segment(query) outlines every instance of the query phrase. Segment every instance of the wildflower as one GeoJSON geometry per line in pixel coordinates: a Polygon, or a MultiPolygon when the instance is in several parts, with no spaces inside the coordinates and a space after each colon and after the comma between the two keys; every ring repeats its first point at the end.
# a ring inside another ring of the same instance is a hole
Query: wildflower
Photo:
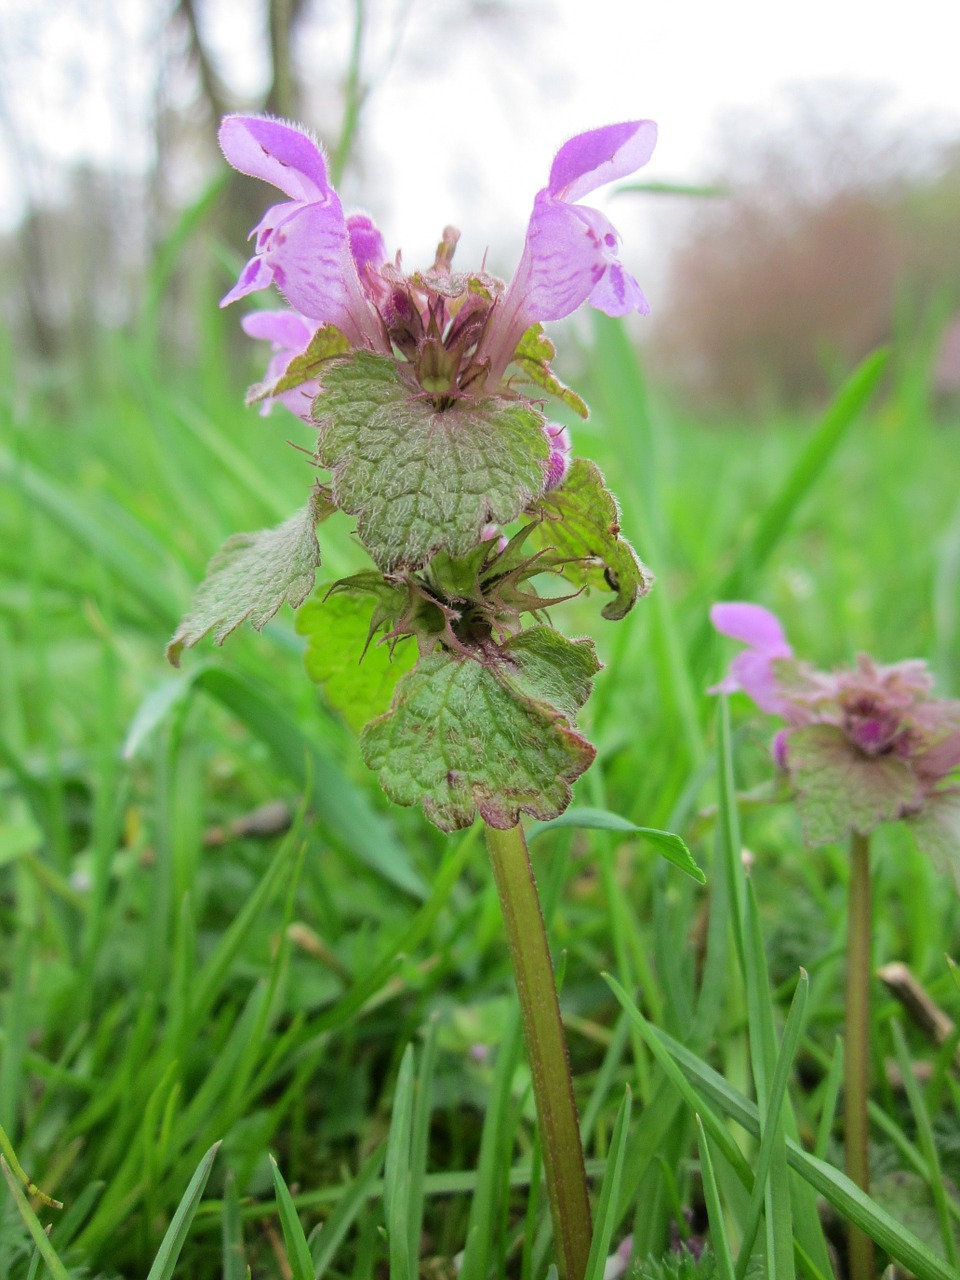
{"type": "Polygon", "coordinates": [[[859,655],[854,666],[824,673],[795,658],[777,618],[766,610],[744,602],[714,605],[710,618],[719,632],[747,643],[748,649],[735,657],[718,691],[744,690],[761,709],[781,716],[788,724],[775,738],[774,755],[794,786],[807,839],[814,844],[835,840],[852,831],[864,836],[883,821],[909,820],[920,845],[944,860],[960,864],[960,779],[951,777],[960,766],[960,701],[934,698],[932,678],[924,662],[915,659],[882,666],[866,654],[859,655]]]}
{"type": "Polygon", "coordinates": [[[547,185],[536,195],[519,266],[509,286],[484,272],[454,273],[450,265],[459,233],[448,227],[431,270],[405,277],[397,262],[388,263],[382,236],[367,214],[345,216],[320,148],[304,131],[273,119],[236,115],[225,118],[219,136],[224,155],[236,169],[276,185],[289,199],[270,208],[254,230],[255,252],[221,306],[275,283],[292,306],[310,322],[335,325],[354,346],[384,353],[398,352],[411,363],[421,388],[441,397],[495,391],[531,325],[565,318],[585,301],[612,316],[649,310],[641,288],[618,260],[619,234],[602,212],[575,202],[606,183],[634,172],[648,161],[656,141],[656,126],[648,120],[619,124],[581,134],[566,143],[555,157],[547,185]]]}
{"type": "Polygon", "coordinates": [[[230,115],[222,122],[219,137],[226,159],[240,172],[263,179],[291,198],[268,209],[254,231],[256,251],[243,270],[237,283],[220,302],[222,307],[275,282],[288,301],[303,316],[320,323],[333,323],[355,343],[386,349],[361,281],[382,248],[382,240],[365,214],[346,219],[338,195],[328,181],[326,163],[320,147],[302,130],[268,118],[230,115]]]}
{"type": "Polygon", "coordinates": [[[621,237],[606,217],[596,209],[574,203],[581,197],[614,180],[631,174],[648,162],[657,140],[656,124],[646,120],[608,126],[575,136],[560,149],[552,165],[547,186],[536,194],[520,263],[502,300],[498,322],[489,337],[484,353],[490,358],[493,376],[499,375],[511,359],[521,336],[532,324],[563,319],[585,302],[612,316],[649,312],[648,302],[635,279],[622,267],[617,253],[621,237]]]}

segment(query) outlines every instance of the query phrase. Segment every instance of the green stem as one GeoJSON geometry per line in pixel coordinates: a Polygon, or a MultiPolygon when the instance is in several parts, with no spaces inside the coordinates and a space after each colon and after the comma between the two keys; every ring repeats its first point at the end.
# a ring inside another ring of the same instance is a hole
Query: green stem
{"type": "MultiPolygon", "coordinates": [[[[844,1110],[845,1162],[847,1175],[865,1192],[869,1193],[868,1108],[870,1056],[870,984],[872,969],[870,854],[868,837],[855,833],[851,837],[851,868],[849,885],[844,1065],[844,1110]]],[[[875,1280],[873,1241],[852,1223],[848,1229],[850,1280],[875,1280]]]]}
{"type": "Polygon", "coordinates": [[[568,1056],[545,927],[525,839],[519,825],[507,831],[486,827],[486,837],[503,913],[521,1009],[541,1139],[546,1182],[555,1238],[559,1247],[558,1267],[565,1280],[584,1280],[590,1250],[592,1231],[583,1155],[568,1056]]]}

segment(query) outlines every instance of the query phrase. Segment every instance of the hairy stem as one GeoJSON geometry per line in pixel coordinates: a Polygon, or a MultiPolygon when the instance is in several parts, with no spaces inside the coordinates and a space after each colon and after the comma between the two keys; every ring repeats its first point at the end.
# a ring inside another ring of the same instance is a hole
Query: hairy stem
{"type": "Polygon", "coordinates": [[[545,927],[526,843],[520,825],[505,831],[487,827],[486,836],[504,918],[513,965],[533,1083],[553,1229],[558,1248],[558,1267],[565,1280],[583,1280],[590,1251],[592,1231],[584,1162],[568,1056],[545,927]]]}
{"type": "MultiPolygon", "coordinates": [[[[869,1192],[868,1105],[870,1056],[870,982],[872,969],[870,857],[869,838],[854,832],[851,839],[851,868],[848,903],[848,924],[844,1061],[844,1111],[845,1163],[847,1175],[865,1192],[869,1192]]],[[[875,1280],[873,1241],[852,1223],[848,1229],[850,1280],[875,1280]]]]}

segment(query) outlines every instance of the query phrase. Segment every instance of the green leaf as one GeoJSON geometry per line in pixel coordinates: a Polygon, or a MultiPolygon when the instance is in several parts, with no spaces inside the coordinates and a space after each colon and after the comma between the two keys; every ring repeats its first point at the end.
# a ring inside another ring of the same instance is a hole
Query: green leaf
{"type": "Polygon", "coordinates": [[[499,669],[501,676],[521,696],[535,702],[545,703],[563,713],[572,723],[578,710],[586,701],[591,691],[593,677],[599,668],[591,640],[572,641],[548,626],[536,626],[513,636],[502,651],[510,661],[499,669]]]}
{"type": "Polygon", "coordinates": [[[558,398],[582,418],[587,419],[589,412],[582,398],[556,378],[549,366],[556,355],[556,348],[544,332],[541,324],[536,323],[525,331],[512,359],[535,384],[558,398]]]}
{"type": "Polygon", "coordinates": [[[211,1171],[220,1143],[216,1142],[203,1156],[177,1208],[149,1272],[147,1280],[170,1280],[188,1233],[211,1171]]]}
{"type": "Polygon", "coordinates": [[[542,494],[549,451],[541,415],[528,403],[497,396],[478,401],[456,400],[443,409],[407,381],[395,360],[363,350],[329,365],[322,378],[323,393],[317,404],[320,429],[318,461],[332,470],[335,505],[358,518],[357,533],[381,569],[421,566],[440,549],[461,557],[479,544],[485,524],[507,525],[542,494]]]}
{"type": "Polygon", "coordinates": [[[684,841],[674,833],[638,826],[621,816],[600,808],[577,807],[569,809],[559,817],[532,829],[527,836],[528,842],[549,831],[562,828],[595,829],[639,835],[655,846],[662,856],[689,875],[699,883],[704,884],[706,880],[704,873],[694,860],[684,841]]]}
{"type": "Polygon", "coordinates": [[[249,405],[297,388],[307,382],[317,380],[321,375],[324,365],[333,357],[342,355],[351,349],[351,344],[344,334],[332,324],[327,323],[321,326],[312,337],[305,351],[291,360],[282,375],[271,382],[258,383],[251,386],[245,401],[249,405]]]}
{"type": "Polygon", "coordinates": [[[498,647],[489,644],[481,660],[445,652],[421,660],[399,683],[391,710],[367,726],[360,740],[365,763],[376,771],[389,798],[402,805],[422,803],[427,817],[445,832],[469,826],[477,812],[492,826],[505,829],[516,824],[522,811],[540,819],[554,818],[569,804],[571,783],[588,767],[596,753],[556,705],[559,700],[567,710],[584,694],[598,666],[592,641],[569,641],[546,627],[533,627],[498,647]]]}
{"type": "Polygon", "coordinates": [[[177,667],[183,649],[191,647],[212,631],[218,645],[246,619],[257,630],[261,630],[286,600],[296,609],[312,589],[321,557],[314,527],[327,512],[321,508],[322,499],[315,492],[308,505],[278,527],[230,537],[208,565],[206,577],[196,591],[191,612],[183,618],[166,650],[168,660],[177,667]]]}
{"type": "Polygon", "coordinates": [[[575,458],[562,485],[549,493],[536,505],[545,519],[531,536],[535,545],[555,548],[559,555],[572,561],[562,567],[563,575],[574,584],[614,592],[616,598],[604,606],[601,615],[614,621],[623,618],[639,598],[650,590],[654,578],[639,559],[630,543],[620,536],[619,512],[615,498],[605,487],[602,474],[592,461],[575,458]]]}
{"type": "Polygon", "coordinates": [[[840,729],[832,725],[815,724],[790,732],[788,762],[791,780],[797,788],[797,804],[805,839],[814,846],[843,839],[853,831],[866,835],[882,822],[895,820],[916,800],[917,782],[909,763],[895,756],[867,756],[850,743],[840,729]]]}
{"type": "Polygon", "coordinates": [[[417,646],[409,641],[392,648],[386,644],[370,643],[374,602],[369,595],[343,590],[317,595],[301,607],[296,617],[296,631],[308,639],[304,659],[307,672],[311,680],[323,685],[328,700],[358,734],[367,722],[386,711],[399,679],[416,662],[417,646]]]}

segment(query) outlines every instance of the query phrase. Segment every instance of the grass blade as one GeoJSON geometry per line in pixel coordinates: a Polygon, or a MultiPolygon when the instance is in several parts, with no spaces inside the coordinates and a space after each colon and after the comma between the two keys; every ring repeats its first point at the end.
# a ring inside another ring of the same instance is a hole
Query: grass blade
{"type": "Polygon", "coordinates": [[[178,1259],[210,1174],[220,1143],[216,1142],[203,1156],[173,1216],[146,1280],[171,1280],[178,1259]]]}
{"type": "Polygon", "coordinates": [[[8,1164],[6,1158],[0,1154],[0,1169],[7,1183],[21,1217],[49,1271],[54,1280],[70,1280],[69,1274],[53,1248],[42,1225],[33,1210],[21,1186],[17,1176],[8,1164]]]}
{"type": "Polygon", "coordinates": [[[374,1187],[385,1159],[386,1145],[382,1144],[368,1157],[354,1180],[346,1187],[333,1212],[316,1234],[311,1234],[310,1246],[314,1270],[314,1280],[322,1280],[349,1228],[374,1192],[374,1187]]]}
{"type": "MultiPolygon", "coordinates": [[[[846,1219],[855,1223],[898,1262],[911,1271],[921,1280],[957,1280],[957,1271],[937,1256],[907,1227],[891,1218],[890,1214],[864,1193],[844,1174],[804,1150],[789,1137],[786,1142],[788,1163],[846,1219]]],[[[760,1136],[759,1114],[755,1105],[726,1082],[720,1075],[664,1032],[651,1029],[651,1033],[680,1069],[688,1089],[690,1080],[697,1086],[696,1093],[706,1104],[713,1102],[720,1111],[754,1136],[760,1136]]]]}
{"type": "Polygon", "coordinates": [[[415,1103],[412,1121],[410,1151],[410,1187],[408,1208],[411,1258],[418,1259],[422,1230],[431,1114],[432,1110],[432,1089],[438,1046],[438,1018],[432,1017],[428,1024],[415,1091],[415,1103]]]}
{"type": "Polygon", "coordinates": [[[594,1232],[584,1280],[602,1280],[613,1232],[617,1219],[620,1186],[631,1108],[631,1094],[628,1086],[616,1118],[599,1200],[594,1219],[594,1232]]]}
{"type": "Polygon", "coordinates": [[[774,1153],[778,1148],[782,1154],[785,1174],[786,1157],[784,1128],[780,1117],[790,1072],[799,1042],[809,985],[807,974],[803,970],[791,1006],[768,1097],[759,1151],[754,1166],[754,1186],[736,1270],[737,1280],[743,1280],[766,1201],[768,1215],[776,1220],[774,1231],[778,1233],[790,1225],[789,1186],[784,1177],[774,1197],[767,1188],[767,1179],[773,1172],[774,1153]],[[780,1211],[774,1201],[786,1196],[786,1212],[780,1211]]]}
{"type": "Polygon", "coordinates": [[[422,901],[429,895],[426,884],[411,864],[407,851],[399,844],[386,822],[375,812],[369,800],[331,760],[320,754],[293,718],[277,701],[277,692],[241,674],[218,667],[208,667],[199,674],[196,684],[235,714],[258,737],[269,746],[291,779],[302,789],[310,785],[311,797],[319,818],[347,852],[351,852],[390,883],[422,901]]]}
{"type": "Polygon", "coordinates": [[[710,1230],[710,1237],[719,1280],[735,1280],[735,1270],[726,1231],[721,1202],[708,1141],[701,1117],[697,1114],[696,1119],[700,1157],[701,1175],[705,1203],[710,1230]]]}
{"type": "Polygon", "coordinates": [[[468,1220],[466,1240],[459,1280],[483,1280],[488,1275],[490,1250],[495,1236],[499,1194],[504,1184],[504,1170],[507,1166],[512,1145],[512,1128],[508,1119],[511,1099],[510,1088],[520,1051],[520,1007],[514,1004],[506,1022],[496,1060],[482,1133],[475,1187],[468,1220]]]}
{"type": "Polygon", "coordinates": [[[389,1250],[391,1280],[414,1280],[418,1272],[417,1256],[419,1240],[416,1247],[412,1245],[410,1225],[411,1139],[413,1121],[415,1076],[413,1045],[408,1045],[403,1055],[396,1084],[384,1172],[384,1200],[389,1250]]]}
{"type": "Polygon", "coordinates": [[[290,1193],[275,1158],[271,1154],[270,1161],[277,1203],[288,1261],[290,1267],[292,1280],[314,1280],[314,1268],[307,1240],[290,1193]]]}
{"type": "MultiPolygon", "coordinates": [[[[736,599],[767,560],[788,529],[792,517],[819,477],[878,386],[889,360],[889,351],[879,350],[864,359],[843,385],[775,497],[763,511],[753,535],[737,556],[727,575],[716,589],[715,598],[721,600],[736,599]]],[[[691,651],[698,655],[708,651],[712,645],[712,627],[706,619],[695,637],[691,651]]]]}
{"type": "Polygon", "coordinates": [[[843,1043],[841,1037],[837,1036],[833,1055],[831,1059],[823,1090],[823,1103],[814,1148],[814,1154],[821,1159],[825,1158],[836,1114],[837,1105],[842,1085],[843,1073],[843,1043]]]}
{"type": "Polygon", "coordinates": [[[935,1206],[946,1257],[955,1268],[958,1262],[957,1246],[951,1222],[948,1194],[945,1187],[930,1118],[921,1089],[915,1075],[901,1027],[894,1019],[891,1023],[891,1031],[908,1101],[916,1122],[918,1145],[927,1165],[927,1180],[935,1206]]]}
{"type": "Polygon", "coordinates": [[[222,1216],[223,1280],[245,1280],[247,1269],[243,1239],[242,1221],[235,1173],[231,1168],[226,1175],[224,1189],[224,1198],[222,1216]]]}

